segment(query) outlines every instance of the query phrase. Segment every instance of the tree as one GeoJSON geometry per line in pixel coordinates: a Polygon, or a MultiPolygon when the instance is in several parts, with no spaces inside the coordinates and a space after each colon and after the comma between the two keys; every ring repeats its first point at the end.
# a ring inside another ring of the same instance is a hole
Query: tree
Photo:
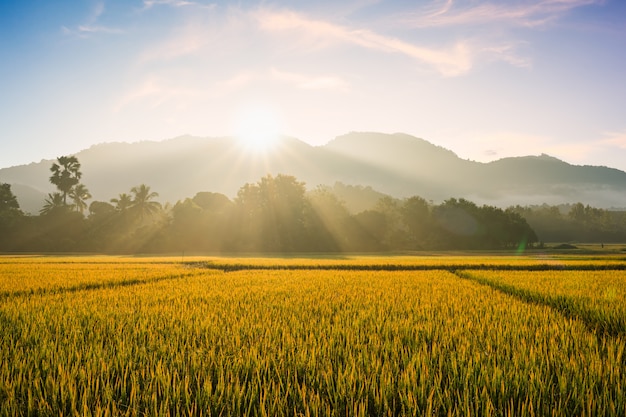
{"type": "Polygon", "coordinates": [[[352,216],[356,227],[352,232],[352,237],[356,250],[372,251],[385,250],[390,249],[385,246],[387,243],[386,237],[388,233],[387,215],[375,210],[366,210],[352,216]]]}
{"type": "Polygon", "coordinates": [[[161,209],[161,204],[155,201],[151,201],[158,196],[158,193],[151,191],[149,186],[142,184],[132,188],[131,192],[133,195],[132,203],[130,207],[137,216],[142,220],[146,217],[154,215],[161,209]]]}
{"type": "Polygon", "coordinates": [[[344,203],[333,193],[331,188],[327,186],[318,186],[316,189],[308,193],[307,198],[311,212],[307,216],[307,227],[309,234],[311,249],[328,251],[331,250],[348,250],[350,247],[350,235],[347,230],[349,225],[350,215],[344,203]]]}
{"type": "Polygon", "coordinates": [[[174,243],[183,249],[190,248],[199,249],[203,247],[207,238],[205,231],[204,217],[203,209],[191,199],[188,198],[183,201],[177,202],[171,210],[171,221],[168,232],[169,236],[173,239],[174,243]]]}
{"type": "Polygon", "coordinates": [[[382,245],[388,247],[404,247],[407,239],[407,233],[405,226],[402,221],[402,209],[400,201],[390,196],[382,196],[373,209],[384,216],[384,221],[386,225],[384,234],[382,238],[382,245]]]}
{"type": "Polygon", "coordinates": [[[11,185],[7,183],[0,183],[0,215],[4,215],[10,212],[15,212],[20,211],[19,203],[18,203],[17,199],[11,190],[11,185]]]}
{"type": "Polygon", "coordinates": [[[228,197],[224,195],[219,193],[209,192],[199,192],[193,197],[192,201],[204,210],[215,212],[221,212],[227,209],[232,205],[232,201],[228,197]]]}
{"type": "Polygon", "coordinates": [[[0,183],[0,248],[4,247],[12,242],[13,233],[17,232],[24,216],[23,212],[20,209],[19,204],[14,194],[12,193],[10,184],[4,183],[0,183]]]}
{"type": "Polygon", "coordinates": [[[306,224],[306,215],[308,211],[308,202],[305,196],[305,184],[296,180],[293,176],[280,174],[275,177],[268,175],[255,184],[246,184],[239,190],[236,200],[240,241],[253,250],[284,251],[302,250],[307,243],[306,224]]]}
{"type": "Polygon", "coordinates": [[[423,247],[428,236],[430,226],[431,222],[429,205],[426,200],[418,196],[414,196],[405,200],[401,209],[402,220],[408,230],[408,242],[411,248],[423,247]]]}
{"type": "Polygon", "coordinates": [[[69,195],[73,202],[74,209],[78,212],[83,213],[87,206],[86,201],[92,197],[87,188],[82,184],[78,184],[70,190],[69,195]]]}
{"type": "Polygon", "coordinates": [[[479,243],[485,232],[479,216],[479,209],[473,202],[463,199],[450,198],[439,205],[433,208],[432,215],[436,230],[433,236],[433,240],[436,247],[443,248],[466,249],[478,249],[479,243]]]}
{"type": "Polygon", "coordinates": [[[81,166],[78,160],[75,156],[62,156],[57,158],[58,163],[54,163],[50,169],[52,173],[51,177],[49,179],[52,184],[55,185],[62,195],[63,205],[67,205],[67,196],[71,191],[79,182],[82,175],[80,171],[81,166]]]}
{"type": "Polygon", "coordinates": [[[64,202],[62,193],[56,192],[54,193],[49,193],[47,197],[44,201],[44,205],[40,211],[40,214],[47,215],[60,210],[66,207],[66,205],[64,202]]]}
{"type": "Polygon", "coordinates": [[[133,203],[133,199],[130,195],[125,193],[120,193],[122,194],[119,194],[118,198],[113,198],[109,201],[115,204],[115,209],[121,212],[127,211],[126,210],[130,207],[131,207],[133,203]]]}

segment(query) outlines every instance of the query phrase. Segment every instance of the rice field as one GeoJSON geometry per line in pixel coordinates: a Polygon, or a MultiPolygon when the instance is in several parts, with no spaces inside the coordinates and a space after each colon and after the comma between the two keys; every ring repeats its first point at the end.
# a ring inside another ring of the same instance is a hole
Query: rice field
{"type": "Polygon", "coordinates": [[[623,259],[550,259],[436,256],[383,258],[232,258],[0,257],[0,416],[39,415],[134,416],[198,415],[209,416],[569,416],[626,415],[626,336],[622,330],[626,284],[623,259]]]}
{"type": "Polygon", "coordinates": [[[567,316],[578,318],[590,326],[593,330],[617,334],[626,335],[626,271],[620,270],[608,272],[604,271],[577,271],[465,271],[461,275],[528,301],[550,306],[567,316]]]}

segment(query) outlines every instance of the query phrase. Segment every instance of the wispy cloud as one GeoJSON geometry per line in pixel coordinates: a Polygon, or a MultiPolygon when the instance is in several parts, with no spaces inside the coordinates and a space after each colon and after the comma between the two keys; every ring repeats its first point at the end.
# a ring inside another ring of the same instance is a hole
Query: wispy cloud
{"type": "Polygon", "coordinates": [[[481,47],[480,51],[490,59],[494,61],[502,61],[516,67],[524,68],[528,68],[532,66],[532,62],[530,58],[521,55],[518,53],[520,46],[527,44],[524,42],[509,41],[508,43],[501,43],[497,45],[485,46],[481,47]]]}
{"type": "Polygon", "coordinates": [[[166,61],[194,54],[202,50],[207,43],[210,34],[205,29],[191,25],[181,29],[178,33],[161,42],[158,43],[146,49],[139,57],[139,62],[143,63],[153,61],[157,61],[162,60],[166,61]]]}
{"type": "Polygon", "coordinates": [[[216,3],[205,3],[192,1],[182,0],[143,0],[143,10],[148,10],[155,6],[163,5],[173,7],[186,7],[191,6],[212,9],[216,7],[216,3]]]}
{"type": "Polygon", "coordinates": [[[90,34],[100,33],[113,34],[122,34],[126,32],[121,29],[116,28],[112,28],[104,26],[94,25],[80,25],[75,29],[70,29],[65,26],[62,26],[62,32],[67,35],[73,35],[81,37],[86,37],[90,34]]]}
{"type": "Polygon", "coordinates": [[[100,17],[105,11],[105,4],[102,0],[101,2],[96,3],[85,23],[79,25],[74,28],[69,28],[66,26],[62,26],[61,29],[64,34],[70,36],[75,36],[84,38],[96,33],[115,34],[121,34],[126,32],[122,29],[109,27],[103,25],[99,25],[98,21],[100,17]]]}
{"type": "Polygon", "coordinates": [[[257,13],[258,21],[261,29],[268,31],[288,31],[297,32],[317,40],[321,46],[338,42],[356,45],[365,48],[391,53],[399,53],[434,68],[440,73],[447,76],[456,76],[468,72],[472,66],[472,60],[470,48],[463,42],[459,42],[448,48],[437,49],[421,46],[393,37],[382,35],[367,29],[356,29],[331,23],[325,21],[309,19],[299,14],[292,12],[277,12],[262,10],[257,13]]]}
{"type": "Polygon", "coordinates": [[[135,87],[126,93],[116,104],[113,109],[115,113],[122,110],[126,107],[139,102],[151,108],[155,108],[160,106],[167,102],[176,102],[180,107],[180,103],[185,103],[187,99],[196,97],[200,94],[198,90],[194,89],[171,85],[167,80],[157,76],[148,76],[140,83],[135,87]]]}
{"type": "Polygon", "coordinates": [[[605,0],[534,0],[522,2],[507,2],[479,3],[472,1],[445,0],[447,1],[437,1],[427,7],[410,14],[405,15],[401,19],[418,27],[450,26],[461,25],[478,25],[492,23],[503,23],[511,25],[531,27],[540,26],[557,19],[572,9],[597,4],[603,4],[605,0]]]}

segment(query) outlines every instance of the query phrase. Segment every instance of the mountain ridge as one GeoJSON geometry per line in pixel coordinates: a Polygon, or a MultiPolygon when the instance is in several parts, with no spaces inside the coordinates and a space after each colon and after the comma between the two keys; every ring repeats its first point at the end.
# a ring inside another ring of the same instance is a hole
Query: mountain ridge
{"type": "MultiPolygon", "coordinates": [[[[370,187],[379,192],[400,198],[416,195],[438,202],[451,197],[465,198],[478,203],[498,206],[581,202],[600,207],[626,207],[626,172],[610,167],[573,165],[549,155],[510,157],[484,163],[462,159],[454,152],[417,137],[402,133],[350,132],[319,146],[313,146],[296,138],[284,137],[270,150],[258,153],[247,151],[234,139],[226,137],[200,137],[185,135],[160,141],[122,142],[104,142],[75,153],[82,165],[82,181],[90,191],[94,200],[107,201],[129,190],[133,186],[144,183],[160,194],[161,201],[173,203],[202,191],[220,192],[232,198],[245,183],[255,182],[267,174],[276,175],[280,173],[294,176],[312,189],[319,185],[343,184],[370,187]]],[[[38,162],[0,169],[0,181],[14,185],[14,191],[25,212],[37,213],[35,194],[41,194],[40,207],[46,194],[55,190],[48,180],[53,159],[38,162]]]]}

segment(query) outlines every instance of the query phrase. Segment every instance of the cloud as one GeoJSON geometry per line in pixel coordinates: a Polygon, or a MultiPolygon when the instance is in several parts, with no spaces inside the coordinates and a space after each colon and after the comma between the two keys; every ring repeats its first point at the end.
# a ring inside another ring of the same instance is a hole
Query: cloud
{"type": "Polygon", "coordinates": [[[191,6],[212,9],[217,5],[213,3],[206,4],[192,1],[182,0],[144,0],[142,10],[146,10],[150,9],[155,6],[164,5],[174,7],[184,7],[191,6]]]}
{"type": "Polygon", "coordinates": [[[126,32],[124,30],[117,28],[113,28],[104,26],[94,25],[80,25],[75,29],[70,29],[65,26],[62,26],[61,29],[64,34],[68,36],[74,36],[83,38],[87,38],[89,35],[98,33],[113,34],[123,34],[126,32]]]}
{"type": "Polygon", "coordinates": [[[535,0],[523,2],[507,2],[481,3],[462,1],[446,0],[444,4],[439,0],[433,5],[403,17],[403,21],[411,23],[417,27],[455,26],[462,25],[479,25],[493,23],[505,23],[509,25],[531,27],[540,26],[557,19],[570,10],[581,7],[597,4],[603,4],[605,0],[535,0]]]}
{"type": "Polygon", "coordinates": [[[453,47],[446,49],[434,49],[416,45],[396,38],[382,35],[367,29],[354,29],[319,20],[309,19],[299,14],[292,12],[274,12],[266,10],[262,10],[257,13],[257,18],[261,29],[274,32],[281,31],[298,32],[317,41],[323,46],[329,45],[338,42],[356,45],[364,48],[381,51],[388,53],[398,53],[435,68],[441,74],[447,76],[456,76],[468,72],[472,66],[471,52],[468,46],[463,42],[457,42],[453,47]]]}
{"type": "Polygon", "coordinates": [[[61,29],[64,34],[70,36],[75,36],[85,38],[92,34],[98,33],[113,34],[122,34],[126,32],[122,29],[109,27],[97,24],[100,17],[105,11],[105,3],[102,1],[96,3],[85,23],[78,25],[76,28],[72,29],[62,25],[61,29]]]}
{"type": "Polygon", "coordinates": [[[150,108],[156,108],[167,102],[171,102],[177,99],[184,99],[183,101],[179,100],[176,101],[179,105],[188,99],[199,96],[199,91],[195,89],[186,88],[169,85],[166,80],[156,76],[149,76],[138,85],[123,96],[114,107],[113,111],[117,113],[133,103],[140,102],[144,103],[150,108]]]}
{"type": "Polygon", "coordinates": [[[521,45],[526,45],[526,42],[517,42],[511,41],[511,42],[490,46],[484,46],[478,49],[491,60],[502,61],[516,67],[525,68],[529,68],[532,66],[532,62],[530,58],[522,56],[518,53],[518,50],[521,45]]]}
{"type": "Polygon", "coordinates": [[[522,1],[446,0],[435,0],[425,6],[417,7],[414,11],[394,15],[387,19],[395,26],[423,30],[438,28],[447,28],[449,36],[459,36],[459,33],[468,33],[470,27],[474,35],[471,41],[465,38],[465,43],[470,45],[469,50],[473,52],[473,61],[477,62],[481,60],[505,62],[515,67],[528,68],[533,65],[530,58],[519,53],[520,46],[525,46],[527,42],[512,39],[513,33],[510,29],[522,27],[528,28],[543,27],[563,17],[567,12],[580,7],[603,4],[606,0],[526,0],[522,1]]]}
{"type": "Polygon", "coordinates": [[[204,30],[193,26],[189,26],[182,29],[179,33],[168,39],[149,48],[139,56],[139,62],[144,63],[152,61],[166,61],[171,60],[185,56],[192,55],[200,51],[207,44],[209,34],[204,30]]]}
{"type": "MultiPolygon", "coordinates": [[[[531,66],[531,60],[519,54],[519,48],[526,42],[501,40],[490,44],[476,39],[472,40],[464,39],[453,41],[445,47],[438,48],[428,47],[391,36],[384,35],[369,29],[355,28],[318,19],[312,19],[292,11],[274,11],[262,8],[250,11],[235,8],[225,11],[226,15],[214,20],[214,24],[198,21],[194,24],[190,22],[162,41],[155,44],[140,55],[139,61],[143,63],[151,61],[168,61],[187,56],[210,56],[225,52],[229,57],[234,52],[239,54],[248,53],[247,48],[277,47],[266,35],[273,33],[289,33],[290,36],[281,36],[278,40],[279,48],[292,48],[297,51],[310,51],[329,48],[340,44],[354,46],[368,50],[404,56],[424,67],[429,68],[444,76],[451,77],[463,75],[469,72],[478,60],[493,61],[502,61],[514,66],[526,68],[531,66]],[[233,45],[227,52],[224,48],[227,44],[233,45]]],[[[299,83],[300,87],[312,89],[328,86],[337,87],[340,81],[328,79],[319,79],[309,83],[299,83]]]]}

